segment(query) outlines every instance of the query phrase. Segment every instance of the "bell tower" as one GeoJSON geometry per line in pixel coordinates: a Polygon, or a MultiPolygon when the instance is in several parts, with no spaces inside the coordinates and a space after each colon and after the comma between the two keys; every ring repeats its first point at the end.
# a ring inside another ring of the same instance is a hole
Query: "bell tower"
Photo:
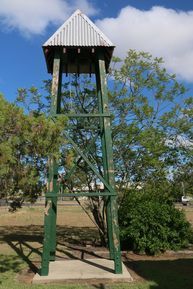
{"type": "Polygon", "coordinates": [[[50,157],[49,162],[49,168],[48,189],[46,195],[46,202],[44,224],[44,236],[42,260],[40,275],[48,275],[49,271],[49,262],[55,260],[56,242],[56,228],[57,206],[57,200],[59,196],[66,197],[97,197],[104,198],[106,203],[106,214],[109,254],[110,252],[110,259],[114,260],[114,270],[115,274],[122,274],[122,269],[117,208],[114,174],[111,128],[111,116],[109,110],[106,75],[108,71],[114,48],[112,43],[96,26],[90,19],[78,9],[43,45],[43,49],[46,61],[48,73],[52,73],[51,102],[50,115],[54,118],[61,114],[61,96],[62,76],[66,76],[72,74],[80,75],[85,74],[95,75],[96,84],[97,112],[93,113],[67,113],[65,114],[69,120],[80,120],[84,125],[84,120],[96,119],[100,143],[103,170],[99,171],[97,167],[88,156],[88,151],[92,152],[92,146],[88,146],[83,151],[71,136],[68,126],[64,130],[64,135],[65,139],[72,147],[77,156],[76,161],[71,169],[65,176],[66,183],[71,175],[75,173],[76,167],[81,160],[83,160],[96,177],[104,186],[104,190],[98,190],[90,192],[81,191],[66,193],[61,193],[58,182],[58,164],[54,158],[50,157]]]}

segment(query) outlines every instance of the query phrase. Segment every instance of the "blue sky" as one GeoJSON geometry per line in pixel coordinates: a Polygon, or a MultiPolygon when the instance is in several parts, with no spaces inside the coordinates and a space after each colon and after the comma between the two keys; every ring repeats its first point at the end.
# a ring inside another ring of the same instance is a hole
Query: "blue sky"
{"type": "Polygon", "coordinates": [[[193,0],[156,1],[150,0],[125,0],[109,1],[95,0],[91,1],[85,0],[75,0],[71,1],[59,0],[0,0],[0,91],[8,100],[12,101],[16,98],[17,88],[22,87],[30,87],[32,84],[40,88],[42,80],[51,77],[47,74],[45,62],[41,46],[70,15],[78,8],[79,8],[93,20],[100,29],[114,42],[117,47],[115,53],[123,58],[129,48],[148,51],[157,56],[163,56],[165,60],[165,64],[168,70],[178,75],[178,79],[190,88],[190,95],[193,91],[193,0]]]}

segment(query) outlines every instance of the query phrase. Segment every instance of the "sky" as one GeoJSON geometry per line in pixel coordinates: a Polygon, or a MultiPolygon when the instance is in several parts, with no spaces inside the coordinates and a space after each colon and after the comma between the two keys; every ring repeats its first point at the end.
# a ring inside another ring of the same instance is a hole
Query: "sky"
{"type": "Polygon", "coordinates": [[[41,87],[42,80],[47,79],[51,76],[47,73],[45,61],[41,46],[72,13],[78,8],[88,16],[116,46],[114,55],[124,58],[129,48],[150,52],[153,56],[164,57],[165,65],[169,72],[176,74],[180,82],[184,83],[189,90],[189,95],[193,95],[193,0],[128,0],[118,0],[114,1],[110,0],[68,0],[0,0],[0,91],[10,102],[15,100],[17,93],[17,88],[34,86],[41,87]]]}

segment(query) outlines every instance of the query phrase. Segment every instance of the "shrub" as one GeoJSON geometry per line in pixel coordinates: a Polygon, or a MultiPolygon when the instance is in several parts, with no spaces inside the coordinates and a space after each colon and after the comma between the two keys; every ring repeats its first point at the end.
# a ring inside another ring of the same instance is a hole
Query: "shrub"
{"type": "Polygon", "coordinates": [[[192,241],[193,235],[191,227],[189,223],[186,219],[184,213],[175,208],[173,204],[165,202],[162,200],[151,195],[151,199],[147,194],[136,193],[132,192],[127,195],[122,202],[119,209],[119,215],[120,233],[122,248],[130,249],[136,252],[144,252],[148,254],[156,254],[169,249],[176,250],[187,247],[190,242],[192,241]]]}

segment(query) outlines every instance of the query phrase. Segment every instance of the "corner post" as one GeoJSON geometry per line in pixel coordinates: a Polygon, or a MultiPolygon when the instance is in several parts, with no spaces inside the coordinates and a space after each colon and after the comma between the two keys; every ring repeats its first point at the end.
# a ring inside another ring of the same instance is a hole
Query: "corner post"
{"type": "MultiPolygon", "coordinates": [[[[112,225],[111,218],[112,220],[111,214],[110,203],[110,199],[108,195],[106,198],[106,213],[107,231],[108,245],[110,257],[110,259],[114,259],[114,252],[112,236],[112,225]]],[[[102,117],[101,116],[99,120],[100,122],[100,131],[101,137],[102,151],[103,171],[104,175],[104,179],[108,181],[109,184],[108,173],[108,168],[106,150],[106,146],[104,130],[104,118],[102,117]]],[[[101,90],[102,92],[101,85],[101,80],[99,66],[99,62],[97,62],[96,65],[96,86],[97,90],[98,102],[99,113],[103,114],[103,108],[102,95],[101,90]]]]}
{"type": "MultiPolygon", "coordinates": [[[[58,177],[58,165],[56,160],[50,155],[48,163],[49,168],[48,177],[48,188],[47,193],[53,193],[54,197],[46,197],[45,213],[44,222],[44,235],[43,248],[42,261],[40,275],[44,276],[48,275],[49,271],[49,261],[55,261],[56,243],[56,230],[57,208],[57,195],[59,190],[59,186],[57,181],[58,177]]],[[[51,104],[50,115],[53,116],[57,113],[60,113],[61,101],[61,87],[62,79],[61,60],[60,51],[56,51],[55,54],[53,64],[53,74],[51,92],[51,104]]]]}
{"type": "MultiPolygon", "coordinates": [[[[110,257],[114,259],[115,269],[116,274],[122,274],[122,267],[120,246],[119,231],[118,219],[117,210],[117,196],[109,196],[109,200],[107,204],[107,224],[109,245],[110,253],[110,257]]],[[[102,140],[103,159],[104,167],[104,177],[107,178],[107,182],[115,189],[114,175],[113,154],[112,145],[111,126],[110,117],[103,117],[102,122],[102,131],[103,129],[102,140]]],[[[106,73],[104,55],[100,54],[98,57],[98,61],[96,67],[97,90],[100,101],[99,102],[99,107],[101,105],[100,112],[105,113],[109,113],[108,103],[107,86],[106,73]]]]}

